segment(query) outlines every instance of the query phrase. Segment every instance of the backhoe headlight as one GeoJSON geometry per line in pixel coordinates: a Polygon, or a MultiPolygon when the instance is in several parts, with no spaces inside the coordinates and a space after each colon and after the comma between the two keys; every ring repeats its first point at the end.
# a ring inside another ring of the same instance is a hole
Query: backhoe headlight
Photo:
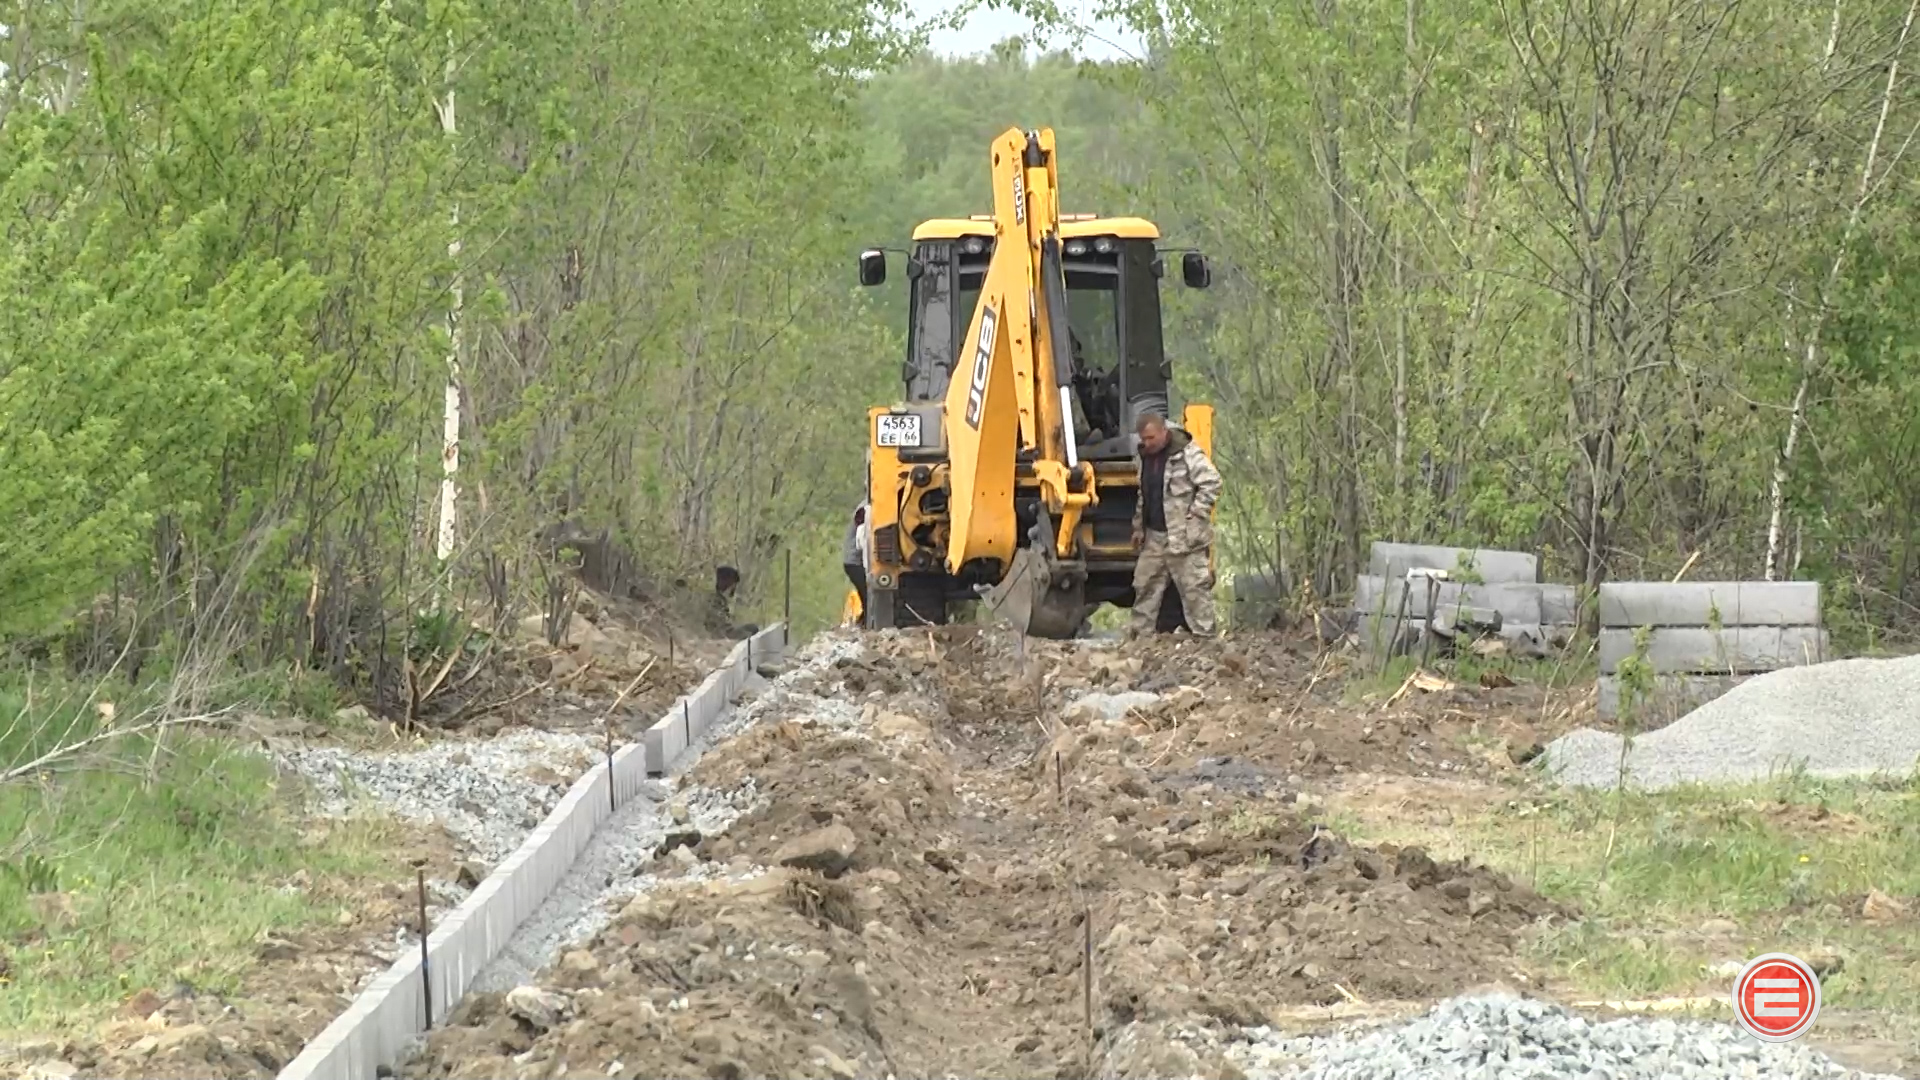
{"type": "Polygon", "coordinates": [[[1113,240],[1109,238],[1102,237],[1095,242],[1095,250],[1102,254],[1111,254],[1115,249],[1115,244],[1113,240]]]}
{"type": "Polygon", "coordinates": [[[964,244],[964,251],[969,254],[973,254],[977,255],[983,251],[985,247],[984,241],[978,237],[971,237],[966,240],[964,244]]]}
{"type": "Polygon", "coordinates": [[[1083,241],[1076,240],[1068,243],[1065,248],[1066,254],[1070,256],[1076,257],[1084,255],[1087,250],[1087,244],[1083,241]]]}

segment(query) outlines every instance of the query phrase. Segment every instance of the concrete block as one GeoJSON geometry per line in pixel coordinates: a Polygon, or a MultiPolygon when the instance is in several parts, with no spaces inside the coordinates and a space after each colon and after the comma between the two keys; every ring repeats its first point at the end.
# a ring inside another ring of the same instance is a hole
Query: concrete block
{"type": "Polygon", "coordinates": [[[1441,605],[1432,619],[1433,629],[1450,631],[1461,626],[1484,628],[1497,631],[1507,623],[1499,609],[1478,607],[1441,605]]]}
{"type": "Polygon", "coordinates": [[[706,679],[690,696],[695,733],[705,730],[728,705],[732,696],[729,685],[731,681],[726,672],[717,672],[706,679]]]}
{"type": "MultiPolygon", "coordinates": [[[[1751,675],[1718,675],[1674,674],[1655,676],[1653,686],[1639,705],[1638,723],[1643,727],[1663,726],[1727,692],[1751,675]]],[[[1621,715],[1622,688],[1619,676],[1603,675],[1599,677],[1597,709],[1599,717],[1617,720],[1621,715]]]]}
{"type": "Polygon", "coordinates": [[[649,774],[655,776],[665,775],[671,765],[685,750],[691,739],[691,697],[681,697],[664,716],[648,729],[644,736],[649,774]]]}
{"type": "Polygon", "coordinates": [[[1603,584],[1598,594],[1601,626],[1631,628],[1642,626],[1709,627],[1716,607],[1721,626],[1815,626],[1820,624],[1820,584],[1816,582],[1615,582],[1603,584]]]}
{"type": "MultiPolygon", "coordinates": [[[[1461,608],[1498,610],[1505,622],[1536,624],[1543,622],[1540,586],[1521,584],[1473,585],[1456,582],[1441,582],[1433,594],[1438,611],[1461,608]]],[[[1402,594],[1407,598],[1407,619],[1424,620],[1428,613],[1428,589],[1425,582],[1416,582],[1410,587],[1405,578],[1389,579],[1371,575],[1362,575],[1356,579],[1354,609],[1366,617],[1380,615],[1390,622],[1399,610],[1402,594]]]]}
{"type": "Polygon", "coordinates": [[[644,742],[625,745],[614,753],[614,770],[617,798],[622,805],[630,799],[638,796],[647,776],[646,746],[644,742]]]}
{"type": "Polygon", "coordinates": [[[762,630],[751,639],[753,644],[750,669],[756,669],[762,666],[784,662],[788,645],[788,629],[784,623],[779,623],[762,630]]]}
{"type": "MultiPolygon", "coordinates": [[[[1665,627],[1652,630],[1647,659],[1656,674],[1675,673],[1753,673],[1823,661],[1828,653],[1827,633],[1814,627],[1761,627],[1743,626],[1714,631],[1706,628],[1665,627]]],[[[1634,653],[1634,630],[1602,629],[1598,648],[1601,674],[1616,674],[1620,662],[1634,653]]]]}
{"type": "MultiPolygon", "coordinates": [[[[649,729],[643,743],[624,747],[580,777],[536,829],[473,892],[429,933],[427,969],[436,1021],[455,1008],[478,973],[499,954],[525,919],[549,896],[601,824],[610,816],[609,790],[624,799],[636,796],[658,756],[663,768],[684,751],[696,702],[684,698],[682,705],[649,729]]],[[[417,947],[407,952],[379,976],[278,1074],[279,1080],[370,1080],[382,1066],[390,1066],[425,1026],[421,960],[417,947]]],[[[697,705],[709,725],[745,681],[749,645],[742,643],[734,670],[715,673],[697,705]]],[[[752,638],[753,663],[777,662],[785,649],[785,627],[777,624],[752,638]]]]}
{"type": "Polygon", "coordinates": [[[1368,571],[1370,575],[1404,579],[1408,569],[1425,568],[1455,571],[1470,562],[1482,581],[1489,584],[1510,583],[1534,584],[1540,581],[1539,557],[1530,553],[1483,549],[1472,549],[1375,541],[1371,547],[1368,571]]]}
{"type": "Polygon", "coordinates": [[[1579,609],[1578,586],[1548,583],[1539,586],[1542,623],[1569,626],[1579,624],[1579,609]]]}
{"type": "Polygon", "coordinates": [[[689,695],[692,739],[696,741],[702,738],[723,713],[732,695],[727,692],[729,680],[711,678],[689,695]]]}

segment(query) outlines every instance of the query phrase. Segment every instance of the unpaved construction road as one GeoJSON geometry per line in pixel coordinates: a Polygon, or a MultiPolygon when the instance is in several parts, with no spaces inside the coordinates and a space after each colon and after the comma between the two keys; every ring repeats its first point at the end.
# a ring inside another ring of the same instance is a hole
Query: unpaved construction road
{"type": "Polygon", "coordinates": [[[1524,961],[1525,937],[1539,924],[1575,915],[1497,873],[1409,848],[1353,846],[1326,828],[1315,791],[1365,775],[1450,779],[1512,773],[1509,748],[1536,744],[1555,722],[1520,687],[1492,693],[1487,716],[1440,708],[1360,719],[1319,676],[1316,658],[1274,640],[1028,643],[996,630],[958,628],[816,640],[747,711],[755,721],[680,778],[679,801],[751,807],[711,834],[693,812],[647,863],[608,877],[591,933],[518,989],[476,993],[396,1071],[406,1077],[880,1076],[1761,1077],[1854,1076],[1803,1048],[1763,1050],[1719,1020],[1697,1030],[1666,1021],[1596,1026],[1537,1003],[1477,998],[1391,1034],[1290,1042],[1282,1033],[1353,1017],[1402,1015],[1472,990],[1552,995],[1551,981],[1524,961]]]}

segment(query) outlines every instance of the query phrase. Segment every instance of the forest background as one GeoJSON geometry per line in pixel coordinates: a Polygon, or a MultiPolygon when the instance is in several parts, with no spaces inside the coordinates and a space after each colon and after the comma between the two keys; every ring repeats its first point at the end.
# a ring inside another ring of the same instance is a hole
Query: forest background
{"type": "Polygon", "coordinates": [[[898,395],[904,287],[857,288],[854,255],[867,244],[902,245],[914,221],[986,208],[986,141],[1013,123],[1059,132],[1066,210],[1142,214],[1217,263],[1213,290],[1168,290],[1169,348],[1183,396],[1218,407],[1225,565],[1325,599],[1346,590],[1374,538],[1539,550],[1551,579],[1584,583],[1655,576],[1816,578],[1826,583],[1830,625],[1851,648],[1909,636],[1920,623],[1920,283],[1912,2],[1412,0],[1117,0],[1104,10],[1139,31],[1146,56],[1097,64],[1010,43],[982,58],[936,57],[886,0],[626,0],[622,2],[29,0],[6,5],[0,126],[0,288],[0,632],[18,656],[82,667],[168,665],[195,652],[381,690],[464,610],[541,611],[558,579],[552,538],[605,535],[631,553],[638,592],[701,585],[718,562],[744,570],[743,616],[778,617],[790,552],[797,631],[834,621],[845,586],[834,555],[859,493],[864,409],[898,395]],[[459,433],[456,514],[442,511],[442,450],[451,393],[459,433]]]}

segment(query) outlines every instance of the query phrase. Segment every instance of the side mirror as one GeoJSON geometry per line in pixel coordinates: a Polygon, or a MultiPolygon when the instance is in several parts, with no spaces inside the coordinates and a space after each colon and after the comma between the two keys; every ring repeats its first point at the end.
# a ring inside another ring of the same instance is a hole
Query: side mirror
{"type": "Polygon", "coordinates": [[[862,286],[871,287],[884,283],[886,279],[886,257],[884,251],[877,249],[870,249],[862,252],[859,258],[859,278],[862,286]]]}
{"type": "Polygon", "coordinates": [[[1188,252],[1182,256],[1182,274],[1184,283],[1187,287],[1195,289],[1206,289],[1211,283],[1211,268],[1205,255],[1197,252],[1188,252]]]}

